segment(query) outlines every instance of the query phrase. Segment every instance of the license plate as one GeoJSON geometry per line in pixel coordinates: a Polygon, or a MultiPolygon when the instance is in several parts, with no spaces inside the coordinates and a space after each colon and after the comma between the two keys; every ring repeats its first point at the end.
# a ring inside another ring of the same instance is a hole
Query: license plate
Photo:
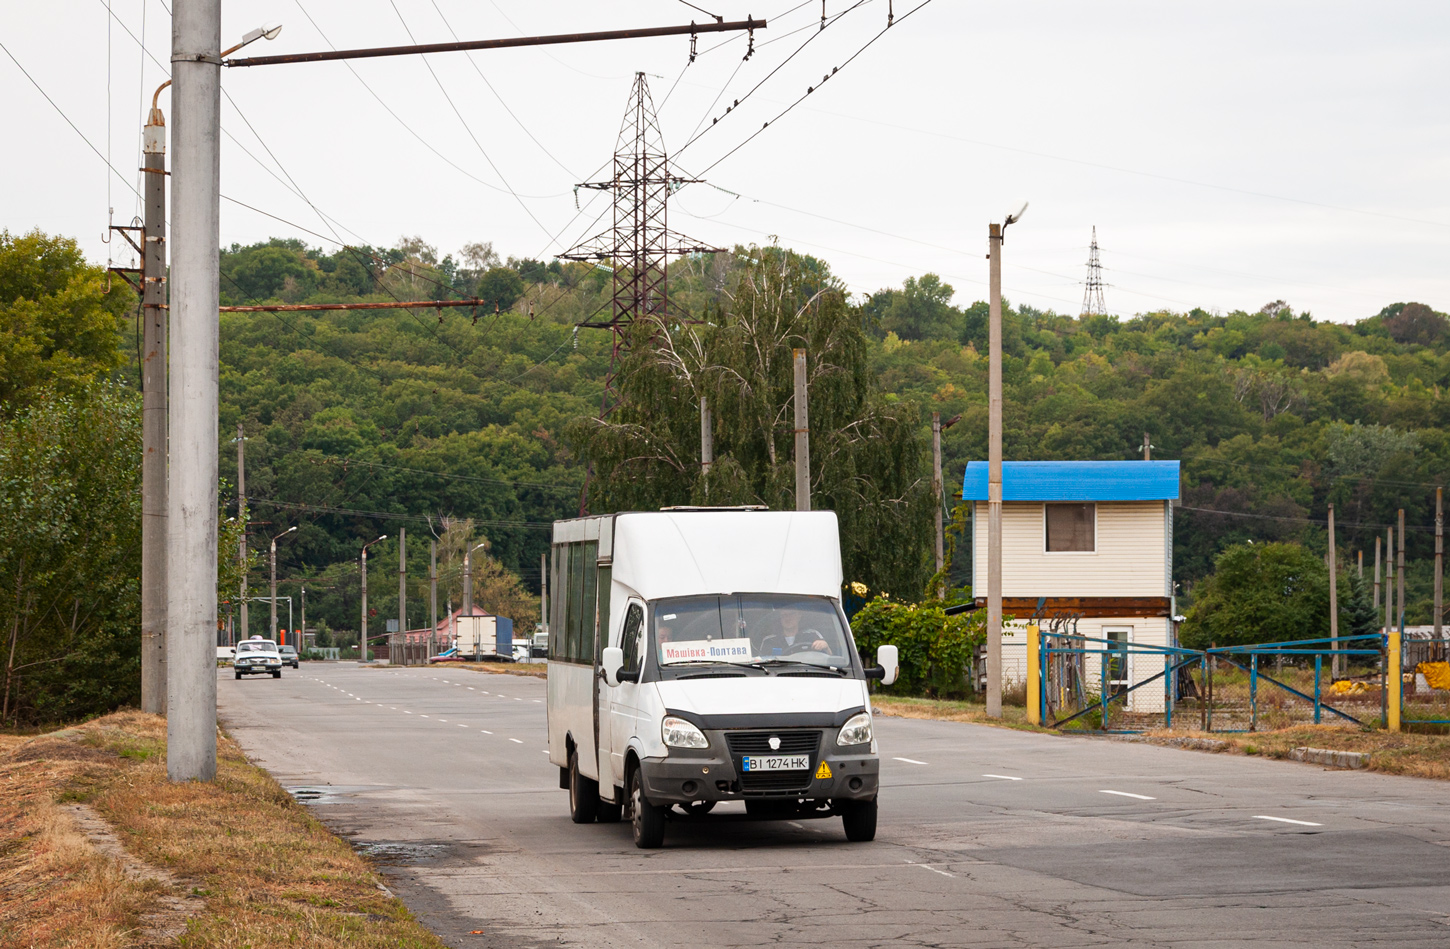
{"type": "Polygon", "coordinates": [[[748,772],[773,771],[809,771],[811,767],[809,755],[795,755],[791,756],[743,756],[742,769],[748,772]]]}

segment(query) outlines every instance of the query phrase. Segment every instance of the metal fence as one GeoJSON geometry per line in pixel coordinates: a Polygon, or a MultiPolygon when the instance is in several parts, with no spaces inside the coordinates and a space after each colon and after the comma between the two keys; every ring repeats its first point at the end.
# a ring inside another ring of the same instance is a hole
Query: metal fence
{"type": "Polygon", "coordinates": [[[1386,680],[1384,636],[1373,635],[1206,649],[1196,685],[1204,704],[1203,730],[1225,732],[1268,730],[1310,724],[1376,725],[1385,722],[1386,680]]]}
{"type": "Polygon", "coordinates": [[[1133,732],[1174,727],[1174,716],[1183,712],[1178,685],[1183,670],[1202,663],[1201,652],[1174,647],[1139,644],[1117,639],[1101,639],[1070,633],[1044,633],[1038,650],[1042,687],[1038,696],[1028,695],[1039,702],[1041,721],[1051,727],[1073,730],[1112,732],[1133,732]]]}
{"type": "MultiPolygon", "coordinates": [[[[1181,729],[1211,732],[1245,732],[1314,724],[1383,726],[1392,721],[1387,702],[1398,701],[1406,723],[1450,725],[1450,693],[1425,688],[1411,694],[1410,678],[1419,664],[1450,657],[1450,640],[1416,644],[1405,653],[1405,695],[1386,677],[1390,665],[1386,636],[1375,635],[1195,650],[1090,637],[1054,630],[1029,639],[1029,664],[1037,667],[1039,687],[1029,686],[1029,707],[1036,707],[1041,724],[1064,730],[1122,732],[1181,729]]],[[[1450,678],[1450,663],[1430,674],[1450,678]]]]}
{"type": "Polygon", "coordinates": [[[1402,645],[1401,677],[1402,686],[1401,720],[1406,727],[1439,726],[1450,725],[1450,638],[1411,638],[1408,633],[1402,645]]]}

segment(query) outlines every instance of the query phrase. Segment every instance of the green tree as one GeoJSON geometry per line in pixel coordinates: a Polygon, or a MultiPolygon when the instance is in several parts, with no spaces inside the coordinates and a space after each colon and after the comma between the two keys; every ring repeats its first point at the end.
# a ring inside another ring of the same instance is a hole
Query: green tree
{"type": "Polygon", "coordinates": [[[793,348],[807,350],[811,443],[812,507],[834,510],[840,520],[844,562],[848,577],[900,595],[917,595],[926,577],[926,547],[930,526],[930,487],[919,411],[913,404],[887,401],[871,378],[860,319],[847,305],[841,285],[822,262],[776,248],[751,248],[744,253],[754,262],[741,272],[725,309],[707,326],[681,325],[653,315],[631,326],[630,348],[617,376],[618,400],[606,418],[577,421],[570,433],[596,475],[592,506],[596,510],[646,509],[681,503],[761,503],[778,510],[794,508],[793,348]],[[716,462],[707,479],[699,471],[699,400],[707,395],[713,407],[716,462]]]}
{"type": "Polygon", "coordinates": [[[895,332],[899,338],[911,340],[956,338],[962,330],[961,313],[949,304],[955,291],[935,274],[927,273],[919,279],[908,276],[900,292],[893,293],[890,303],[881,319],[882,330],[895,332]]]}
{"type": "Polygon", "coordinates": [[[0,405],[13,409],[28,402],[31,393],[48,387],[60,392],[73,391],[105,377],[124,363],[120,344],[121,315],[136,306],[136,296],[118,279],[111,285],[103,269],[86,263],[75,241],[34,231],[18,236],[0,229],[0,405]]]}
{"type": "Polygon", "coordinates": [[[1228,548],[1216,559],[1214,573],[1200,581],[1180,632],[1181,643],[1190,648],[1204,648],[1212,643],[1221,646],[1327,638],[1329,634],[1328,572],[1323,560],[1296,543],[1247,543],[1228,548]]]}

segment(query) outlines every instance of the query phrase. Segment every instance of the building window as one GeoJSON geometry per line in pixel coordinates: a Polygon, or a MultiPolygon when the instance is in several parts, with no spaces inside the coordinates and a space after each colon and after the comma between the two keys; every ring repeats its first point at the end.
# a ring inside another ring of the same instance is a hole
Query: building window
{"type": "Polygon", "coordinates": [[[1046,552],[1093,552],[1095,548],[1095,503],[1046,503],[1045,508],[1046,532],[1046,552]]]}

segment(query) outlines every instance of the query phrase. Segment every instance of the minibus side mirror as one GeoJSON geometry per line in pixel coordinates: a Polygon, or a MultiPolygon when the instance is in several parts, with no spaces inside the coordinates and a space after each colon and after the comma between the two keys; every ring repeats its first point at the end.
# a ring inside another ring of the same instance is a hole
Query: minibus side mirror
{"type": "Polygon", "coordinates": [[[881,670],[881,678],[883,685],[890,686],[897,680],[899,673],[898,646],[888,644],[879,646],[877,652],[877,663],[881,670]]]}
{"type": "Polygon", "coordinates": [[[624,655],[621,647],[606,647],[602,652],[602,673],[607,683],[611,686],[619,685],[619,672],[624,662],[624,655]]]}

